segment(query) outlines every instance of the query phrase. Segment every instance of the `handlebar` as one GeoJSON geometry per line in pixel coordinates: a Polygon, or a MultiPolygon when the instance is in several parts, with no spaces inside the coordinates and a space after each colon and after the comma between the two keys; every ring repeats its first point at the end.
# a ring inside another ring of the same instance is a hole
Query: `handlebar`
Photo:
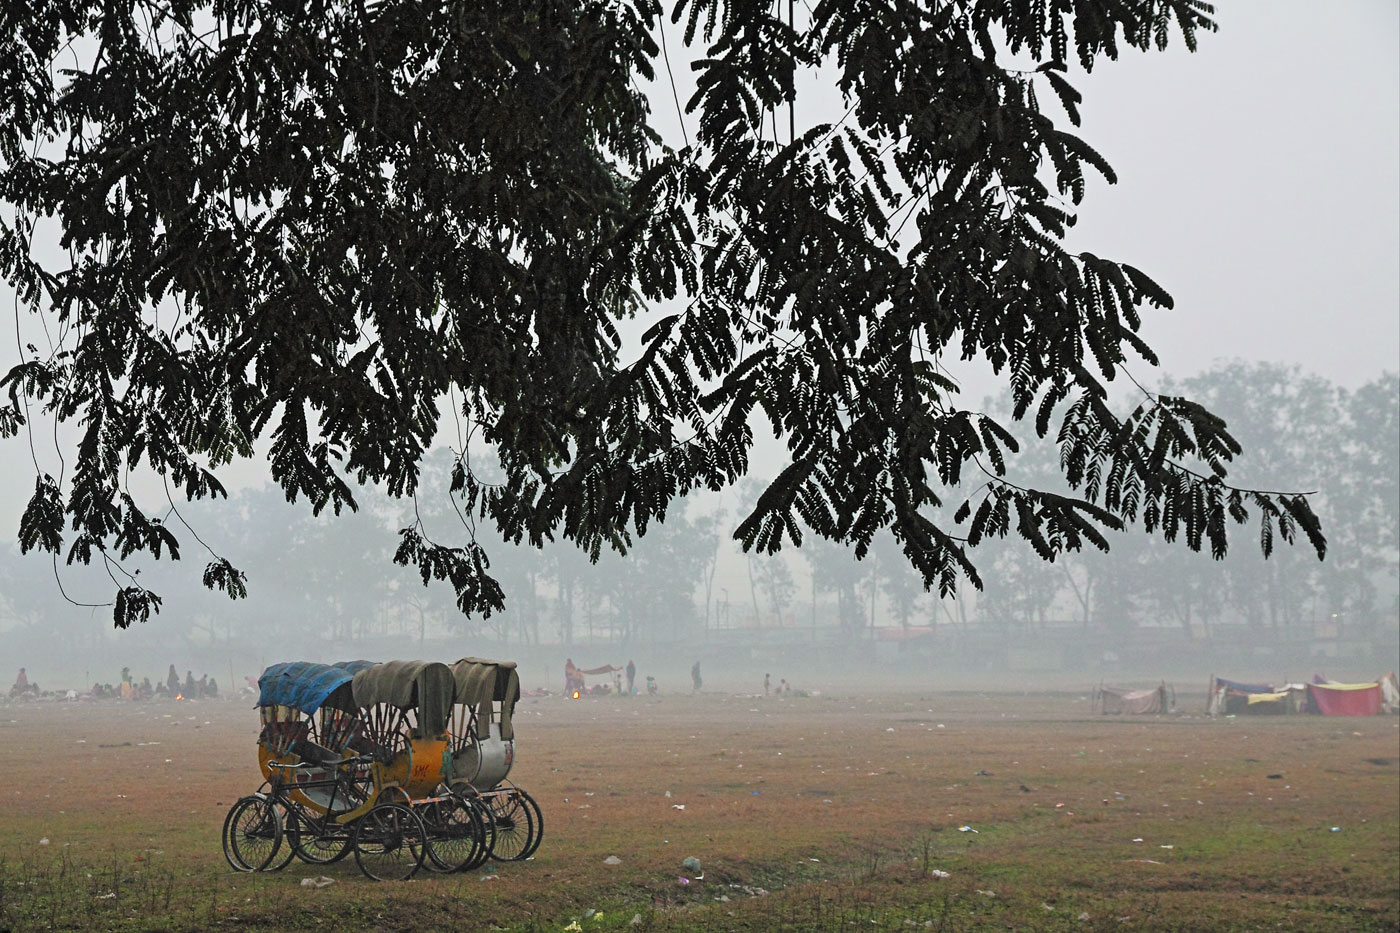
{"type": "Polygon", "coordinates": [[[297,770],[333,767],[347,765],[369,764],[375,761],[374,757],[369,755],[354,755],[327,762],[306,761],[291,763],[268,762],[269,770],[297,770]]]}

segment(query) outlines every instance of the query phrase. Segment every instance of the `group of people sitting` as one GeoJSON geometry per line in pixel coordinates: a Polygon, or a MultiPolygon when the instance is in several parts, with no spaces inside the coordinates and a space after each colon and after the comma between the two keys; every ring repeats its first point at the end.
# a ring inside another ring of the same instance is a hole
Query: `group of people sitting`
{"type": "Polygon", "coordinates": [[[91,695],[98,698],[117,698],[127,700],[143,700],[156,698],[197,699],[217,697],[219,688],[216,681],[205,674],[198,681],[193,678],[192,671],[187,671],[183,682],[171,664],[165,682],[153,684],[147,676],[139,683],[135,682],[129,667],[122,668],[120,681],[116,685],[96,683],[92,686],[91,695]]]}
{"type": "MultiPolygon", "coordinates": [[[[172,663],[165,682],[153,684],[147,676],[136,683],[129,667],[122,668],[120,679],[116,684],[97,682],[93,683],[86,696],[99,699],[143,700],[164,697],[183,699],[213,698],[220,694],[217,681],[206,674],[196,680],[189,670],[181,680],[172,663]]],[[[29,696],[36,697],[41,695],[39,685],[28,678],[26,668],[21,667],[16,679],[9,692],[11,698],[29,696]]],[[[68,697],[73,698],[78,696],[77,692],[69,690],[68,697]]]]}
{"type": "Polygon", "coordinates": [[[765,673],[764,678],[764,692],[765,696],[772,695],[783,695],[792,693],[792,686],[784,679],[780,679],[779,683],[776,690],[772,687],[770,674],[765,673]]]}

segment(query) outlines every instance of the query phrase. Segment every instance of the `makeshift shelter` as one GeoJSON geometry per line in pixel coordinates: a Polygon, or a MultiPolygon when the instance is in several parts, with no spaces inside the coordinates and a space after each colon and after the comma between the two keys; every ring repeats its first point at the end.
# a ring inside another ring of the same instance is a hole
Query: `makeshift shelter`
{"type": "Polygon", "coordinates": [[[1287,684],[1280,686],[1265,684],[1238,682],[1212,676],[1208,696],[1207,714],[1212,716],[1227,715],[1280,715],[1300,712],[1307,700],[1306,687],[1300,684],[1287,684]]]}
{"type": "Polygon", "coordinates": [[[1311,711],[1322,715],[1337,716],[1354,716],[1377,715],[1382,712],[1382,690],[1379,682],[1349,684],[1330,682],[1317,682],[1323,678],[1315,677],[1315,682],[1307,686],[1311,711]]]}
{"type": "Polygon", "coordinates": [[[1397,683],[1395,672],[1390,672],[1379,679],[1382,697],[1382,711],[1388,713],[1393,713],[1400,709],[1400,687],[1397,683]]]}
{"type": "Polygon", "coordinates": [[[566,664],[565,672],[566,688],[566,693],[572,693],[576,692],[580,695],[591,692],[595,694],[606,693],[609,688],[596,686],[590,691],[587,687],[584,679],[585,675],[590,676],[604,675],[623,671],[624,667],[607,664],[589,669],[583,669],[573,665],[571,658],[566,664]]]}
{"type": "Polygon", "coordinates": [[[1102,714],[1158,714],[1166,712],[1174,707],[1174,691],[1169,695],[1167,686],[1164,681],[1157,687],[1144,690],[1101,685],[1095,689],[1093,702],[1102,714]]]}

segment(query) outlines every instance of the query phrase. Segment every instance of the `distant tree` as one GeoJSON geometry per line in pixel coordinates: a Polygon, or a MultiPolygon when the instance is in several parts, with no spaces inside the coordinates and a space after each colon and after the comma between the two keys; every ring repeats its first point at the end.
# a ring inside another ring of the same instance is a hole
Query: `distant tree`
{"type": "Polygon", "coordinates": [[[781,554],[770,555],[750,556],[750,569],[756,579],[756,586],[768,608],[768,613],[775,623],[781,625],[788,614],[788,610],[796,594],[796,586],[787,559],[781,554]]]}
{"type": "MultiPolygon", "coordinates": [[[[1037,4],[965,0],[816,0],[792,26],[769,0],[677,0],[668,16],[699,59],[685,147],[661,145],[638,82],[655,76],[667,21],[657,0],[434,3],[405,0],[290,5],[272,0],[34,0],[0,5],[0,273],[41,323],[1,383],[0,434],[14,436],[40,414],[74,427],[69,471],[39,467],[18,540],[72,562],[102,561],[117,578],[116,625],[147,618],[161,603],[121,562],[135,552],[176,557],[185,533],[127,491],[127,472],[147,466],[188,498],[223,496],[217,470],[266,441],[272,480],[314,510],[355,508],[354,479],[411,497],[444,403],[500,466],[486,474],[463,455],[450,479],[471,514],[535,548],[560,535],[596,559],[605,547],[624,552],[690,490],[730,485],[748,471],[752,416],[761,411],[792,455],[736,531],[745,548],[771,552],[812,532],[864,554],[885,527],[928,585],[950,594],[961,577],[982,584],[964,545],[1010,534],[1050,562],[1126,522],[1223,556],[1228,524],[1261,512],[1265,547],[1303,531],[1320,556],[1324,538],[1304,497],[1228,486],[1225,469],[1240,447],[1209,411],[1179,396],[1147,393],[1125,418],[1111,412],[1104,392],[1131,355],[1157,363],[1138,333],[1143,308],[1171,305],[1166,292],[1136,267],[1061,246],[1091,171],[1115,180],[1107,161],[1051,111],[1077,125],[1080,96],[1064,75],[1130,49],[1164,48],[1175,31],[1190,49],[1214,24],[1199,0],[1053,0],[1037,4]],[[984,356],[1013,391],[1014,417],[1059,440],[1070,496],[1013,483],[1006,462],[1017,446],[1001,422],[959,406],[941,358],[984,356]],[[775,111],[792,102],[799,69],[833,72],[846,115],[780,139],[775,111]],[[671,309],[651,323],[636,354],[624,354],[616,323],[644,308],[671,309]],[[969,475],[980,477],[947,525],[929,516],[969,475]],[[63,258],[51,263],[34,241],[57,229],[63,258]]],[[[504,596],[469,525],[435,536],[416,523],[402,528],[395,559],[450,584],[464,612],[500,610],[504,596]]],[[[243,596],[244,574],[216,548],[203,560],[205,586],[243,596]]]]}
{"type": "Polygon", "coordinates": [[[855,561],[851,548],[821,539],[814,539],[803,546],[800,552],[808,563],[813,581],[814,594],[830,595],[835,598],[838,624],[842,632],[849,637],[858,636],[864,627],[866,619],[858,588],[866,577],[865,570],[855,561]]]}
{"type": "Polygon", "coordinates": [[[1323,578],[1327,587],[1326,606],[1344,617],[1358,622],[1367,618],[1393,621],[1400,616],[1400,375],[1391,372],[1363,386],[1342,400],[1343,416],[1337,422],[1343,438],[1335,448],[1337,467],[1323,484],[1325,509],[1338,525],[1336,554],[1323,578]]]}
{"type": "Polygon", "coordinates": [[[704,549],[703,579],[704,597],[704,625],[707,631],[712,623],[712,612],[714,608],[713,588],[715,575],[717,571],[720,548],[724,535],[722,530],[726,513],[722,507],[716,507],[713,511],[697,516],[693,522],[698,541],[708,542],[704,549]]]}
{"type": "MultiPolygon", "coordinates": [[[[1248,451],[1236,467],[1260,487],[1325,490],[1324,480],[1339,467],[1340,389],[1325,379],[1303,373],[1297,366],[1233,361],[1175,383],[1169,380],[1165,391],[1191,393],[1224,414],[1248,451]]],[[[1320,575],[1329,568],[1286,552],[1267,562],[1251,554],[1235,554],[1217,568],[1154,549],[1151,577],[1166,588],[1157,604],[1183,621],[1192,610],[1186,601],[1193,591],[1210,600],[1222,596],[1230,609],[1256,627],[1295,627],[1309,616],[1320,575]]]]}
{"type": "Polygon", "coordinates": [[[710,550],[710,542],[698,534],[683,515],[673,513],[664,524],[656,527],[626,556],[605,554],[587,574],[588,583],[608,602],[607,620],[618,641],[625,645],[643,634],[670,639],[690,632],[697,620],[695,594],[701,585],[710,550]]]}
{"type": "Polygon", "coordinates": [[[876,560],[875,571],[880,592],[888,603],[890,614],[903,628],[907,628],[919,613],[924,593],[922,581],[917,574],[902,557],[898,542],[889,533],[881,533],[871,545],[876,560]]]}

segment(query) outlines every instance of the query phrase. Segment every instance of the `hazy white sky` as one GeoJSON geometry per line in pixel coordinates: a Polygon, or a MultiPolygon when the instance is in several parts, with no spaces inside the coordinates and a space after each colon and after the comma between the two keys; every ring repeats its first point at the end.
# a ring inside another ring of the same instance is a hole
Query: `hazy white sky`
{"type": "Polygon", "coordinates": [[[1400,5],[1390,0],[1351,0],[1322,4],[1285,0],[1225,0],[1217,5],[1220,33],[1204,37],[1195,56],[1178,47],[1164,55],[1132,55],[1083,79],[1085,136],[1116,166],[1121,183],[1091,192],[1075,240],[1147,270],[1173,294],[1178,304],[1146,324],[1146,336],[1169,372],[1187,375],[1224,356],[1296,363],[1351,388],[1400,365],[1400,5]]]}
{"type": "MultiPolygon", "coordinates": [[[[1121,180],[1117,186],[1094,185],[1081,211],[1073,246],[1132,263],[1152,275],[1177,298],[1176,310],[1151,315],[1144,331],[1169,373],[1188,376],[1218,359],[1237,357],[1294,363],[1351,388],[1400,366],[1400,5],[1391,0],[1352,0],[1322,4],[1288,0],[1224,0],[1218,6],[1219,34],[1202,36],[1200,53],[1189,55],[1177,40],[1166,54],[1130,53],[1118,62],[1103,62],[1091,77],[1072,72],[1070,79],[1085,95],[1083,136],[1112,162],[1121,180]]],[[[13,541],[20,511],[34,488],[32,466],[23,437],[0,444],[0,536],[13,541]]],[[[809,87],[798,96],[798,124],[827,119],[834,100],[809,87]]],[[[652,95],[658,122],[669,136],[677,127],[668,87],[652,95]]],[[[15,341],[13,317],[0,314],[0,367],[12,365],[15,341]]],[[[265,476],[265,464],[254,464],[227,477],[231,486],[265,476]]],[[[973,404],[994,385],[974,376],[966,386],[973,404]]],[[[693,86],[683,65],[677,69],[682,103],[693,86]]],[[[674,65],[680,63],[679,28],[668,30],[674,65]]],[[[1147,384],[1154,378],[1145,365],[1134,371],[1147,384]]]]}

